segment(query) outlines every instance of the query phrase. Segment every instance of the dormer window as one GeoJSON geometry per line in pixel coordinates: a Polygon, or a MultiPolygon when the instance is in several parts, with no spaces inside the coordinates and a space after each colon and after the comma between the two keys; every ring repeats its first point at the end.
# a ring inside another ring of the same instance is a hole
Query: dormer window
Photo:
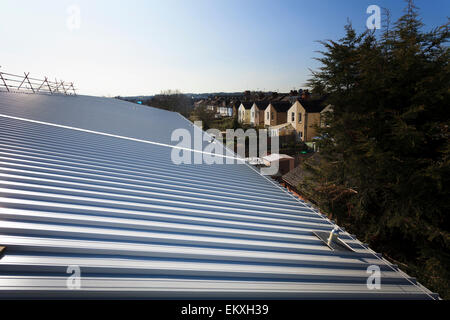
{"type": "Polygon", "coordinates": [[[300,123],[302,122],[302,113],[299,113],[298,116],[299,116],[298,120],[299,118],[298,123],[300,123]]]}

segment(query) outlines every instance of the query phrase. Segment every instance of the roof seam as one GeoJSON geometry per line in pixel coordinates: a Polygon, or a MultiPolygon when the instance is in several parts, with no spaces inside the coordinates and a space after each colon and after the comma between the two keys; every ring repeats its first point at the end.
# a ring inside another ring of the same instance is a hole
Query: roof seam
{"type": "Polygon", "coordinates": [[[244,162],[245,160],[239,157],[233,157],[225,155],[209,153],[202,150],[197,150],[189,148],[171,145],[152,141],[129,137],[112,134],[86,129],[69,126],[63,125],[47,122],[36,120],[29,119],[2,114],[0,114],[0,117],[2,117],[22,121],[34,123],[56,127],[73,130],[94,134],[133,141],[138,142],[156,145],[171,148],[178,149],[188,151],[220,157],[242,161],[244,162]]]}

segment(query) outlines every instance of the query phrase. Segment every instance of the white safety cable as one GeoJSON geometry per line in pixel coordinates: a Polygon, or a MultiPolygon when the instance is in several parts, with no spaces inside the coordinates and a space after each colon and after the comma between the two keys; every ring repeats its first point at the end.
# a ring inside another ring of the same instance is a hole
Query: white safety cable
{"type": "Polygon", "coordinates": [[[219,154],[212,153],[201,150],[197,150],[185,147],[176,146],[168,144],[141,139],[112,134],[93,130],[85,129],[64,125],[58,124],[42,121],[29,119],[13,116],[2,114],[0,114],[0,117],[6,118],[28,122],[46,125],[56,127],[78,131],[95,134],[127,140],[155,145],[176,149],[182,150],[214,156],[232,159],[245,162],[242,158],[219,154]]]}

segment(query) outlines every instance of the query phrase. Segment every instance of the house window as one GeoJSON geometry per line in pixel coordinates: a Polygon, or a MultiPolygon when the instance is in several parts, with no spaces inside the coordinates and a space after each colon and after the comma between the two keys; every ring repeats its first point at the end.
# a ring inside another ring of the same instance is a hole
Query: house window
{"type": "Polygon", "coordinates": [[[302,115],[303,114],[299,113],[299,118],[298,122],[301,123],[302,121],[302,115]]]}
{"type": "Polygon", "coordinates": [[[292,112],[291,117],[291,121],[294,122],[295,122],[295,114],[296,113],[292,112]]]}
{"type": "Polygon", "coordinates": [[[270,114],[271,113],[267,112],[267,120],[270,120],[270,114]]]}
{"type": "Polygon", "coordinates": [[[255,115],[253,110],[252,113],[252,118],[254,118],[254,114],[255,115]]]}
{"type": "Polygon", "coordinates": [[[272,121],[274,118],[274,114],[275,113],[271,112],[271,117],[272,121]]]}

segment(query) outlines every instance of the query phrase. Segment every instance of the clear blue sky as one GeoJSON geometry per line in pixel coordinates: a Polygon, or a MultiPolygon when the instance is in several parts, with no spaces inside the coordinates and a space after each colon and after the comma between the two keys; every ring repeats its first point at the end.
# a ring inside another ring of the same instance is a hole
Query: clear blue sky
{"type": "MultiPolygon", "coordinates": [[[[314,61],[315,51],[321,48],[316,40],[337,39],[343,35],[343,28],[348,17],[357,30],[364,30],[367,17],[366,9],[371,3],[389,9],[394,21],[400,16],[405,5],[403,0],[319,0],[303,1],[234,0],[132,1],[96,0],[46,1],[0,0],[0,64],[5,72],[19,73],[29,71],[34,75],[74,81],[82,94],[103,95],[129,95],[152,94],[168,89],[178,89],[184,92],[242,91],[259,89],[285,91],[295,88],[303,87],[310,74],[309,69],[317,67],[318,63],[314,61]],[[68,8],[71,4],[80,7],[80,28],[71,31],[67,26],[68,8]]],[[[450,10],[450,0],[415,0],[427,29],[446,23],[450,10]]]]}

